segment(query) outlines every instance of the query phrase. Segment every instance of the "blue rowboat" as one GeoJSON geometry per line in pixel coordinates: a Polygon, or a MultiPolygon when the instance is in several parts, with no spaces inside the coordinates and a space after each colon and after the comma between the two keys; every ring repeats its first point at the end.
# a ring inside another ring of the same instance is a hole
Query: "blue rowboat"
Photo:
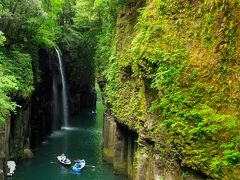
{"type": "Polygon", "coordinates": [[[74,166],[72,166],[72,171],[75,172],[80,172],[85,166],[86,165],[85,160],[77,160],[74,166]]]}

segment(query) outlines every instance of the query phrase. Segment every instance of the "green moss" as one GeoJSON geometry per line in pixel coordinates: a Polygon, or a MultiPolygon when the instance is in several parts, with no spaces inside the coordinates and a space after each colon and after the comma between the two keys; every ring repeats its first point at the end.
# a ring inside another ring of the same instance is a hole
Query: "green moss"
{"type": "Polygon", "coordinates": [[[127,168],[127,162],[114,162],[114,170],[117,172],[115,173],[122,174],[126,175],[127,171],[126,166],[127,168]]]}
{"type": "Polygon", "coordinates": [[[108,148],[103,148],[103,157],[108,163],[112,163],[113,161],[113,150],[112,150],[108,148]]]}
{"type": "MultiPolygon", "coordinates": [[[[148,137],[156,142],[156,147],[160,152],[165,151],[165,155],[177,156],[181,161],[182,165],[201,171],[214,178],[224,177],[229,178],[237,177],[232,172],[239,174],[238,168],[240,163],[239,144],[240,91],[239,78],[239,50],[238,40],[240,36],[238,19],[240,8],[237,1],[226,2],[221,0],[195,3],[183,2],[178,2],[171,0],[155,0],[146,2],[146,6],[140,9],[137,23],[133,24],[128,15],[118,17],[115,38],[113,42],[111,57],[105,70],[107,81],[105,92],[106,99],[117,119],[140,133],[145,132],[148,137]],[[166,139],[164,146],[161,137],[166,139]]],[[[137,12],[131,7],[125,13],[135,17],[137,12]],[[135,12],[134,16],[131,12],[135,12]]]]}

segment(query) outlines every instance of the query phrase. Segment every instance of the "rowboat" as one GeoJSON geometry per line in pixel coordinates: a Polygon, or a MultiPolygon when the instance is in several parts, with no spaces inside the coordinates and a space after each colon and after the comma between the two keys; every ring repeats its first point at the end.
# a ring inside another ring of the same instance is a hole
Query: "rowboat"
{"type": "Polygon", "coordinates": [[[72,171],[75,172],[80,172],[85,166],[86,165],[85,160],[77,160],[75,164],[72,168],[72,171]]]}
{"type": "Polygon", "coordinates": [[[71,165],[71,161],[63,154],[61,156],[57,156],[58,161],[62,164],[65,165],[71,165]]]}

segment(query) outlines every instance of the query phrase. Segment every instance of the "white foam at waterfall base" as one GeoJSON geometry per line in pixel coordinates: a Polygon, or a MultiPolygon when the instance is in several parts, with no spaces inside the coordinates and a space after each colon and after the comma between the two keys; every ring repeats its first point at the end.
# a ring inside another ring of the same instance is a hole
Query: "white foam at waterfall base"
{"type": "Polygon", "coordinates": [[[79,128],[75,127],[63,126],[62,125],[61,130],[69,130],[70,131],[79,130],[79,128]]]}

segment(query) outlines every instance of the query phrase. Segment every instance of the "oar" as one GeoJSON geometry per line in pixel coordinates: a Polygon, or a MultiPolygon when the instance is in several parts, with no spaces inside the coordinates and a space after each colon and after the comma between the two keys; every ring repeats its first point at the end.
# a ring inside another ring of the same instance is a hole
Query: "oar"
{"type": "Polygon", "coordinates": [[[91,165],[84,165],[87,167],[95,168],[95,166],[91,165]]]}

